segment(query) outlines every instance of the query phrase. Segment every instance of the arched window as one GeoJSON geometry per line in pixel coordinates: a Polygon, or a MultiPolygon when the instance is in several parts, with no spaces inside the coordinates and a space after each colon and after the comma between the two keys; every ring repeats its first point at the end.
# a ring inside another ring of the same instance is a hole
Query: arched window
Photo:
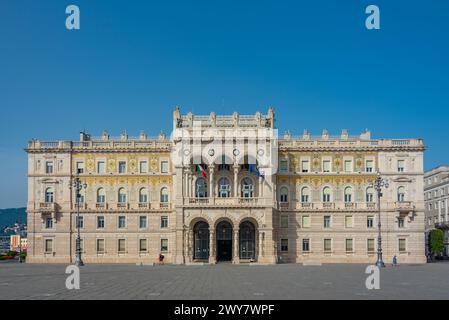
{"type": "Polygon", "coordinates": [[[349,203],[352,202],[352,187],[346,187],[344,190],[344,199],[345,203],[349,203]]]}
{"type": "Polygon", "coordinates": [[[247,177],[243,179],[241,183],[241,197],[246,198],[252,198],[253,196],[254,187],[253,182],[250,178],[247,177]]]}
{"type": "Polygon", "coordinates": [[[331,191],[330,187],[325,187],[324,189],[323,187],[322,196],[322,201],[325,202],[331,202],[331,191]]]}
{"type": "Polygon", "coordinates": [[[287,203],[288,201],[288,191],[287,187],[282,187],[280,190],[280,202],[283,203],[287,203]]]}
{"type": "Polygon", "coordinates": [[[105,190],[103,188],[99,188],[97,191],[97,203],[105,203],[105,190]]]}
{"type": "Polygon", "coordinates": [[[148,201],[148,192],[146,188],[141,188],[139,191],[139,203],[147,203],[148,201]]]}
{"type": "Polygon", "coordinates": [[[168,203],[169,201],[169,194],[168,189],[169,188],[163,187],[160,192],[160,202],[163,203],[168,203]]]}
{"type": "Polygon", "coordinates": [[[405,200],[405,187],[401,186],[400,186],[397,191],[397,196],[398,202],[404,202],[405,200]]]}
{"type": "Polygon", "coordinates": [[[228,178],[223,177],[219,179],[218,188],[219,186],[219,193],[218,191],[219,197],[225,198],[230,197],[230,183],[228,178]]]}
{"type": "Polygon", "coordinates": [[[309,203],[311,198],[310,191],[309,187],[303,187],[301,190],[301,202],[304,203],[309,203]]]}
{"type": "Polygon", "coordinates": [[[53,203],[54,201],[54,191],[53,187],[50,187],[46,189],[45,194],[45,202],[48,203],[53,203]]]}
{"type": "Polygon", "coordinates": [[[202,178],[198,178],[196,181],[195,187],[196,197],[200,198],[204,198],[208,196],[207,189],[207,183],[205,179],[201,177],[202,178]]]}
{"type": "Polygon", "coordinates": [[[371,203],[374,202],[374,189],[372,187],[368,187],[366,190],[366,201],[367,203],[371,203]]]}
{"type": "Polygon", "coordinates": [[[124,188],[120,188],[118,192],[118,203],[126,203],[126,192],[124,188]]]}

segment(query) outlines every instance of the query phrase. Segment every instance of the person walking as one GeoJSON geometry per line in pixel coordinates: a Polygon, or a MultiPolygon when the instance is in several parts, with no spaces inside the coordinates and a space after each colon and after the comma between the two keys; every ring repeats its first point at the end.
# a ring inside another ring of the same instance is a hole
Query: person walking
{"type": "Polygon", "coordinates": [[[394,255],[392,261],[392,263],[393,267],[397,266],[397,257],[398,256],[394,255]]]}

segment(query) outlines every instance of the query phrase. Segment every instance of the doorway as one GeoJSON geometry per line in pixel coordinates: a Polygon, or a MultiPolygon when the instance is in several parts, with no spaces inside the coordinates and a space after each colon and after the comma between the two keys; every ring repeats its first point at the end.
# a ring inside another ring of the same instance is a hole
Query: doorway
{"type": "Polygon", "coordinates": [[[232,261],[232,227],[230,223],[226,221],[221,221],[217,226],[216,234],[217,248],[217,262],[228,261],[232,261]]]}

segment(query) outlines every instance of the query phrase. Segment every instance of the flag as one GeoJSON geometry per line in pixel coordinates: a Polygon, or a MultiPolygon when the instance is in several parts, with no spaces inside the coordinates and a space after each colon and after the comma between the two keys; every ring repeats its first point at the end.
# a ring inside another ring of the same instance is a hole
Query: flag
{"type": "Polygon", "coordinates": [[[263,173],[261,173],[255,164],[249,164],[249,172],[251,173],[255,173],[257,177],[261,177],[264,178],[264,177],[263,173]]]}
{"type": "Polygon", "coordinates": [[[197,166],[197,173],[200,173],[203,178],[206,178],[207,176],[206,172],[203,167],[199,164],[197,166]]]}

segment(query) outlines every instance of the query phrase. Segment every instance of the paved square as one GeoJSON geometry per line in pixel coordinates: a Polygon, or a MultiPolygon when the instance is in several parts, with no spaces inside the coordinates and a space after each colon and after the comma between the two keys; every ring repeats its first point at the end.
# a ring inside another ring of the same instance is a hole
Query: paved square
{"type": "Polygon", "coordinates": [[[0,263],[0,299],[177,299],[181,300],[224,299],[449,299],[449,263],[436,263],[424,265],[402,265],[394,268],[389,266],[381,271],[381,290],[367,290],[365,286],[366,275],[365,271],[366,265],[338,265],[306,266],[291,264],[263,266],[220,264],[212,266],[147,266],[125,265],[88,265],[81,268],[81,290],[66,290],[65,285],[65,265],[38,265],[11,263],[0,263]]]}

